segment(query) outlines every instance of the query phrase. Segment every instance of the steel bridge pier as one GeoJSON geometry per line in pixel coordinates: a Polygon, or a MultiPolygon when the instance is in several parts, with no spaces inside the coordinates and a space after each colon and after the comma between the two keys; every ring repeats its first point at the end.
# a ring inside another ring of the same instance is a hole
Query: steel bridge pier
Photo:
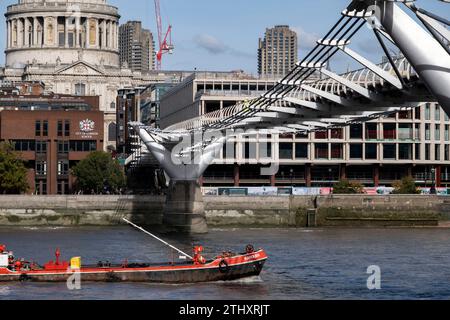
{"type": "Polygon", "coordinates": [[[191,154],[179,157],[174,149],[159,143],[143,128],[138,125],[134,125],[134,130],[140,137],[143,142],[165,171],[170,178],[170,185],[166,197],[166,201],[163,213],[163,225],[168,232],[172,231],[186,233],[199,234],[208,232],[204,207],[202,192],[198,181],[208,167],[216,157],[217,152],[221,150],[226,138],[221,138],[207,146],[193,159],[191,154]]]}

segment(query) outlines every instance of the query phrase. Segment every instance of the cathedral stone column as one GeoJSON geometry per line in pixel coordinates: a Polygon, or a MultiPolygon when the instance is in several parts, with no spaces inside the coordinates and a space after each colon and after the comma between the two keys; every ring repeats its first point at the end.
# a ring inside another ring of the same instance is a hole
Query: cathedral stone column
{"type": "Polygon", "coordinates": [[[80,18],[78,15],[75,19],[75,47],[77,48],[81,47],[80,38],[81,31],[80,28],[80,18]]]}
{"type": "Polygon", "coordinates": [[[19,47],[23,47],[23,38],[24,34],[23,29],[23,22],[21,18],[20,18],[16,21],[18,22],[17,27],[17,33],[18,37],[17,38],[17,46],[19,47]]]}
{"type": "Polygon", "coordinates": [[[54,19],[54,46],[57,47],[59,46],[58,27],[58,16],[55,16],[54,19]]]}
{"type": "Polygon", "coordinates": [[[112,30],[113,37],[113,44],[112,48],[115,49],[117,49],[118,36],[117,31],[117,24],[114,20],[112,24],[113,28],[112,27],[113,31],[112,30]]]}
{"type": "Polygon", "coordinates": [[[31,46],[30,37],[30,26],[31,26],[30,22],[28,18],[24,18],[24,43],[25,47],[29,47],[31,46]]]}
{"type": "Polygon", "coordinates": [[[65,29],[64,27],[65,35],[65,40],[64,45],[67,49],[69,46],[68,36],[69,32],[69,21],[68,17],[64,17],[64,23],[65,29]]]}
{"type": "Polygon", "coordinates": [[[102,37],[101,38],[101,42],[100,44],[101,48],[106,48],[106,43],[107,43],[106,39],[107,35],[106,28],[106,20],[103,20],[101,23],[101,29],[102,29],[101,33],[102,37]]]}
{"type": "Polygon", "coordinates": [[[113,49],[113,23],[110,19],[108,22],[108,28],[107,26],[108,32],[108,47],[109,49],[113,49]]]}
{"type": "Polygon", "coordinates": [[[95,47],[98,48],[99,48],[100,45],[99,40],[99,21],[98,19],[94,19],[95,23],[95,47]]]}
{"type": "Polygon", "coordinates": [[[38,39],[37,32],[38,28],[37,23],[38,25],[37,17],[33,17],[33,41],[32,45],[33,47],[37,47],[38,45],[38,39]]]}
{"type": "Polygon", "coordinates": [[[18,47],[19,43],[19,26],[18,19],[14,19],[13,26],[13,47],[18,47]]]}
{"type": "Polygon", "coordinates": [[[88,48],[90,47],[90,20],[91,19],[87,18],[85,24],[85,47],[88,48]]]}
{"type": "Polygon", "coordinates": [[[6,22],[6,44],[7,50],[10,46],[10,24],[8,20],[6,22]]]}

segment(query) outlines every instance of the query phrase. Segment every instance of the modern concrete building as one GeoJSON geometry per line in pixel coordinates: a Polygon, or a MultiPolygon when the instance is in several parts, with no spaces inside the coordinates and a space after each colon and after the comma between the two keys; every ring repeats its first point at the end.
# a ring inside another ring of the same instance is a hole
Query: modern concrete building
{"type": "MultiPolygon", "coordinates": [[[[365,123],[351,125],[343,128],[305,134],[268,135],[245,135],[230,141],[226,144],[220,156],[206,171],[202,180],[203,186],[291,186],[327,186],[344,178],[361,183],[367,186],[389,186],[406,175],[412,175],[420,186],[430,186],[434,182],[439,186],[450,186],[450,121],[439,105],[427,103],[416,109],[402,112],[365,123]],[[278,173],[267,176],[261,175],[261,168],[274,164],[279,165],[278,173]]],[[[166,93],[161,102],[161,127],[165,128],[173,124],[211,112],[249,98],[258,96],[276,82],[254,79],[243,74],[224,73],[220,74],[205,74],[197,73],[166,93]]]]}
{"type": "Polygon", "coordinates": [[[0,141],[8,141],[12,142],[16,150],[26,162],[28,172],[29,192],[36,194],[69,194],[73,191],[74,179],[69,170],[92,151],[103,150],[103,112],[99,111],[99,97],[56,94],[44,91],[41,83],[28,83],[14,83],[0,84],[0,141]]]}
{"type": "Polygon", "coordinates": [[[263,39],[259,38],[258,57],[258,74],[262,77],[269,76],[281,78],[294,68],[295,65],[298,61],[298,38],[296,32],[290,29],[289,26],[280,25],[273,28],[267,28],[263,39]]]}
{"type": "Polygon", "coordinates": [[[119,42],[120,60],[122,64],[127,63],[129,68],[134,71],[144,72],[155,69],[155,43],[153,38],[153,34],[149,30],[142,28],[142,24],[141,21],[128,21],[127,23],[120,26],[119,31],[119,42]]]}
{"type": "Polygon", "coordinates": [[[407,175],[413,176],[419,186],[430,186],[433,182],[438,186],[450,186],[450,120],[437,104],[425,104],[418,108],[368,122],[337,129],[297,135],[288,134],[279,136],[275,135],[267,137],[249,136],[230,141],[223,151],[220,158],[205,173],[203,181],[205,185],[214,186],[220,185],[249,186],[255,185],[290,186],[327,186],[345,178],[369,186],[390,186],[396,181],[407,175]],[[279,163],[279,170],[274,176],[261,176],[261,167],[279,163]]]}
{"type": "Polygon", "coordinates": [[[160,109],[160,124],[161,128],[165,128],[173,124],[234,105],[238,101],[242,101],[258,97],[276,84],[276,80],[262,80],[249,75],[241,71],[233,71],[229,72],[196,72],[182,82],[177,86],[170,90],[161,98],[160,109]]]}

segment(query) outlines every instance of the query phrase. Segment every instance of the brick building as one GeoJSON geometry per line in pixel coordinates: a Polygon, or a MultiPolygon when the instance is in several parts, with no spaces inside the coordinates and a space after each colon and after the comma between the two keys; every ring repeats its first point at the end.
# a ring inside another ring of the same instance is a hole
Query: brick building
{"type": "Polygon", "coordinates": [[[35,96],[33,89],[31,94],[22,94],[23,88],[28,84],[15,84],[16,90],[12,93],[0,86],[0,141],[11,141],[26,163],[30,188],[30,193],[41,194],[67,194],[73,192],[74,180],[70,173],[70,169],[92,151],[103,150],[103,123],[104,119],[103,112],[99,111],[99,97],[95,96],[85,97],[81,96],[61,95],[43,92],[35,96]]]}

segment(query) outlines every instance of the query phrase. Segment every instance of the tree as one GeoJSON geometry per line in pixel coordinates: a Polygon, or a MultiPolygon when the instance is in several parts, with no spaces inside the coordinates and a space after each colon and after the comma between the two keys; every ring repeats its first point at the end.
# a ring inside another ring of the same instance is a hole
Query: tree
{"type": "Polygon", "coordinates": [[[24,162],[14,150],[14,146],[9,142],[0,142],[0,194],[20,194],[25,192],[29,189],[29,185],[27,179],[27,170],[25,166],[24,162]]]}
{"type": "Polygon", "coordinates": [[[333,188],[333,193],[336,194],[360,194],[364,193],[364,188],[361,184],[357,183],[353,183],[348,180],[343,179],[336,184],[335,184],[333,188]]]}
{"type": "Polygon", "coordinates": [[[400,181],[395,181],[393,184],[394,189],[393,193],[396,194],[419,194],[420,192],[417,187],[415,181],[412,177],[408,176],[406,176],[400,181]]]}
{"type": "Polygon", "coordinates": [[[108,153],[101,151],[94,151],[72,168],[73,175],[77,178],[77,188],[86,193],[90,193],[93,189],[96,193],[100,193],[104,191],[116,192],[121,188],[125,186],[125,176],[118,162],[112,159],[112,156],[108,153]]]}

